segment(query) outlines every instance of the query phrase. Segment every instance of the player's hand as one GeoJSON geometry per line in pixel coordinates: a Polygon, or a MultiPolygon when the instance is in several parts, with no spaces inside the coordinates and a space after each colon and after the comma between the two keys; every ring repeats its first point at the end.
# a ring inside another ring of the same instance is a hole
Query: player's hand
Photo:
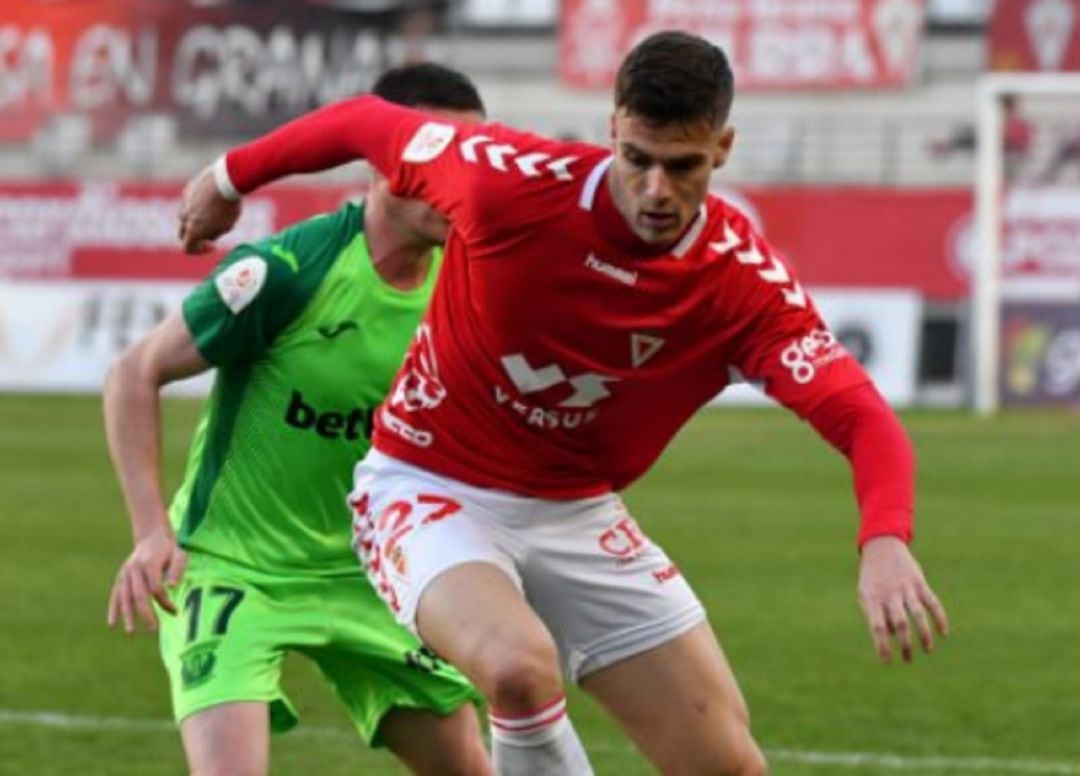
{"type": "Polygon", "coordinates": [[[213,240],[230,231],[236,223],[241,213],[241,202],[227,199],[220,194],[214,180],[212,167],[208,167],[188,181],[181,196],[178,218],[178,236],[186,253],[201,254],[213,250],[213,240]]]}
{"type": "Polygon", "coordinates": [[[912,631],[916,633],[924,651],[930,653],[934,647],[930,619],[939,636],[948,636],[949,624],[945,610],[927,583],[918,563],[905,543],[897,537],[885,536],[871,539],[862,548],[859,584],[859,600],[866,616],[877,651],[882,662],[888,663],[892,660],[894,638],[899,645],[904,662],[910,662],[913,656],[912,631]]]}
{"type": "Polygon", "coordinates": [[[137,624],[137,619],[141,618],[150,631],[156,631],[159,624],[151,602],[156,601],[166,612],[176,614],[176,607],[170,599],[167,589],[179,583],[187,563],[187,555],[179,546],[170,528],[162,528],[138,541],[130,555],[121,567],[114,582],[110,595],[107,617],[107,624],[112,627],[122,620],[126,633],[133,633],[137,624]]]}

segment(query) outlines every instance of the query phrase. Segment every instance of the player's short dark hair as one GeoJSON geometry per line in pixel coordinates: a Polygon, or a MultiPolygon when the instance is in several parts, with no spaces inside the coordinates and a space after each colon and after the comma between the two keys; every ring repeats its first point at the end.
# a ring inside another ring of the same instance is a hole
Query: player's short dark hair
{"type": "Polygon", "coordinates": [[[453,110],[485,112],[484,105],[476,88],[469,78],[456,70],[432,62],[425,62],[399,66],[385,71],[377,80],[371,90],[374,94],[390,102],[410,107],[421,105],[431,108],[453,110]]]}
{"type": "Polygon", "coordinates": [[[630,51],[619,68],[615,86],[615,105],[652,124],[659,125],[708,121],[715,126],[722,126],[728,120],[734,93],[734,79],[728,60],[722,49],[697,36],[677,31],[663,31],[647,37],[630,51]]]}

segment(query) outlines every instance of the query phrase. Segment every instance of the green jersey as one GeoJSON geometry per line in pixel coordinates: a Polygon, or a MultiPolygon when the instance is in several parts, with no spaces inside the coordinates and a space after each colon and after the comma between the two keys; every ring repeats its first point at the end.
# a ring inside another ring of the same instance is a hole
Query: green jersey
{"type": "Polygon", "coordinates": [[[438,251],[423,286],[405,293],[384,283],[374,269],[363,231],[363,209],[350,204],[333,214],[310,219],[257,244],[238,246],[184,301],[182,314],[200,352],[218,371],[191,448],[185,479],[171,506],[170,516],[182,546],[268,572],[334,575],[363,573],[350,548],[351,522],[345,500],[351,484],[352,467],[368,450],[373,412],[385,396],[431,295],[441,256],[438,251]]]}

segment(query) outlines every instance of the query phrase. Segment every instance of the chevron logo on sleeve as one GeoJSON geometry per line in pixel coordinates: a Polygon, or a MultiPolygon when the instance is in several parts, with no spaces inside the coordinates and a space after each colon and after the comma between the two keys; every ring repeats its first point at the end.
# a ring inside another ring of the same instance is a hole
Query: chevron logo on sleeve
{"type": "Polygon", "coordinates": [[[579,157],[573,156],[565,156],[553,158],[551,154],[543,152],[534,152],[523,154],[511,144],[496,143],[492,137],[485,135],[476,135],[461,142],[459,146],[463,160],[472,164],[484,164],[502,172],[509,172],[513,168],[527,178],[537,178],[550,174],[560,181],[570,181],[574,178],[568,167],[579,157]]]}

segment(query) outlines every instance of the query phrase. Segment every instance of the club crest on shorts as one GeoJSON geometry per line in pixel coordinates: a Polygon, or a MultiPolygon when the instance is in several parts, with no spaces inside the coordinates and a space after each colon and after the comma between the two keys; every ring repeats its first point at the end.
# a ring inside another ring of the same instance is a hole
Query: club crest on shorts
{"type": "Polygon", "coordinates": [[[219,642],[215,641],[207,643],[195,645],[184,652],[181,656],[181,682],[184,689],[192,689],[206,683],[212,676],[216,661],[215,652],[219,642]]]}

